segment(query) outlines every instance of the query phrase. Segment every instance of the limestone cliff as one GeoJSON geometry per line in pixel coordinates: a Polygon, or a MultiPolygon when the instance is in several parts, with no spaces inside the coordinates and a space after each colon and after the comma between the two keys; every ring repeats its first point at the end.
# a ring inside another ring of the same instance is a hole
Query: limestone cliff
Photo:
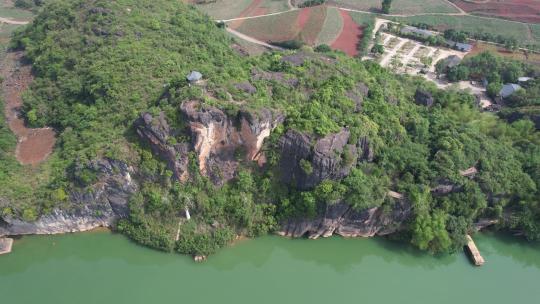
{"type": "Polygon", "coordinates": [[[169,167],[174,173],[177,179],[183,181],[187,178],[188,152],[192,151],[196,153],[199,167],[201,174],[207,176],[218,186],[235,177],[240,161],[254,161],[262,165],[265,161],[265,157],[261,149],[264,141],[279,124],[283,122],[284,116],[265,109],[260,110],[254,113],[247,111],[239,111],[236,117],[230,117],[221,110],[211,106],[204,105],[197,101],[189,101],[182,104],[181,110],[188,128],[192,143],[172,144],[168,143],[168,138],[172,137],[176,131],[170,129],[163,115],[154,118],[148,113],[142,115],[136,124],[138,135],[151,145],[153,151],[167,161],[169,167]]]}
{"type": "Polygon", "coordinates": [[[283,236],[294,237],[308,236],[310,238],[315,239],[321,237],[328,237],[335,234],[347,237],[371,237],[377,235],[386,235],[391,234],[399,230],[405,222],[411,215],[412,210],[410,204],[405,201],[397,201],[392,209],[387,211],[380,207],[373,208],[361,211],[356,211],[346,203],[342,202],[332,205],[328,205],[322,215],[312,219],[292,219],[283,223],[281,230],[279,234],[283,236]]]}
{"type": "Polygon", "coordinates": [[[44,234],[55,234],[90,230],[99,227],[109,227],[119,218],[128,216],[129,212],[128,205],[129,196],[138,190],[138,185],[132,178],[134,170],[122,162],[105,159],[89,163],[89,168],[98,174],[99,179],[97,183],[85,190],[75,191],[69,194],[69,209],[56,209],[49,213],[42,216],[35,221],[29,222],[10,217],[0,218],[0,236],[9,235],[44,234]]]}
{"type": "Polygon", "coordinates": [[[348,175],[351,168],[359,161],[365,160],[370,161],[373,159],[373,152],[369,145],[369,140],[365,138],[360,139],[358,145],[354,145],[348,144],[350,136],[350,132],[344,129],[337,133],[330,134],[322,138],[315,138],[297,131],[290,130],[279,140],[280,158],[280,172],[283,182],[295,185],[298,189],[307,190],[312,188],[317,185],[325,179],[338,180],[348,175]]]}

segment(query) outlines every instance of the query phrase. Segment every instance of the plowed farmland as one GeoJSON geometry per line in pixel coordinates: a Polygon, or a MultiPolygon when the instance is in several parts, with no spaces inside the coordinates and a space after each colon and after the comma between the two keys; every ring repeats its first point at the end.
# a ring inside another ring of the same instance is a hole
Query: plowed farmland
{"type": "Polygon", "coordinates": [[[282,14],[251,19],[244,20],[236,29],[240,32],[244,34],[265,42],[280,42],[292,40],[301,40],[307,44],[314,45],[326,19],[327,8],[324,6],[317,6],[319,7],[306,8],[282,14]]]}
{"type": "Polygon", "coordinates": [[[450,0],[462,9],[467,12],[475,14],[499,17],[512,20],[531,23],[540,23],[540,1],[536,0],[480,0],[476,1],[470,0],[450,0]]]}

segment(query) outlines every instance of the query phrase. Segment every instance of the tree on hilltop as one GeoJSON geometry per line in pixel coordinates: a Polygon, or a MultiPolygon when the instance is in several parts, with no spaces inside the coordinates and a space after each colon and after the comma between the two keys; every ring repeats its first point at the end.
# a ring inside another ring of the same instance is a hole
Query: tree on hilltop
{"type": "Polygon", "coordinates": [[[389,14],[390,12],[392,1],[393,0],[383,0],[382,3],[382,12],[385,14],[389,14]]]}

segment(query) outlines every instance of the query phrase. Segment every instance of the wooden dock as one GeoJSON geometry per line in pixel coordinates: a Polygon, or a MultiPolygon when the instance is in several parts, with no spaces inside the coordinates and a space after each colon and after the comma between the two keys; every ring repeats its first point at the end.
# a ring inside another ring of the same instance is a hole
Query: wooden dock
{"type": "Polygon", "coordinates": [[[475,266],[482,266],[485,262],[484,258],[481,255],[471,236],[467,234],[467,242],[466,246],[465,246],[475,266]]]}
{"type": "Polygon", "coordinates": [[[12,249],[13,239],[9,238],[0,238],[0,255],[10,253],[12,249]]]}

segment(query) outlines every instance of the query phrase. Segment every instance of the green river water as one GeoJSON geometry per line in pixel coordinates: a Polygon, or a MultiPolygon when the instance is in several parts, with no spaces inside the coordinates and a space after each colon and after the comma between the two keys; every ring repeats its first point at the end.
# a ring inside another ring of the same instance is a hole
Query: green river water
{"type": "Polygon", "coordinates": [[[434,303],[499,304],[540,303],[540,246],[493,234],[475,236],[476,242],[487,262],[482,268],[473,267],[465,255],[459,254],[437,258],[382,239],[351,239],[333,238],[318,240],[293,240],[277,237],[266,237],[245,241],[223,250],[204,263],[194,263],[190,257],[158,252],[134,244],[122,236],[104,232],[89,233],[55,236],[25,237],[16,241],[11,255],[0,256],[0,303],[13,304],[108,303],[146,303],[311,303],[434,303]]]}

